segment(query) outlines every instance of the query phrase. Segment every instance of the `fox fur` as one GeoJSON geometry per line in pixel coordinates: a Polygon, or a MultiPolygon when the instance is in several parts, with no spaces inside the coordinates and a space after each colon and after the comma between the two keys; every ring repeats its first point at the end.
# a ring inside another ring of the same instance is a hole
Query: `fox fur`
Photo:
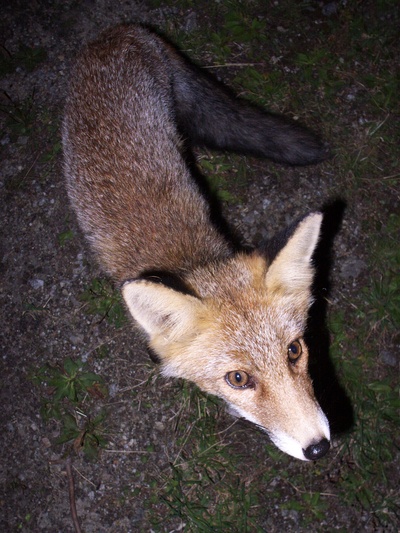
{"type": "Polygon", "coordinates": [[[237,99],[218,83],[188,62],[166,41],[151,30],[138,25],[125,25],[108,30],[82,51],[72,72],[63,125],[63,143],[68,194],[81,227],[104,270],[119,284],[129,312],[146,335],[151,350],[159,358],[164,375],[184,378],[196,383],[201,389],[224,399],[237,416],[246,418],[264,430],[281,450],[302,460],[318,459],[328,451],[330,436],[328,422],[315,398],[307,367],[308,353],[304,338],[313,278],[312,257],[318,241],[322,217],[320,213],[309,214],[293,227],[282,246],[269,255],[259,251],[238,251],[213,222],[209,206],[192,175],[186,157],[188,144],[202,144],[215,148],[249,153],[284,163],[301,165],[321,161],[327,154],[324,145],[314,133],[281,117],[270,114],[237,99]]]}

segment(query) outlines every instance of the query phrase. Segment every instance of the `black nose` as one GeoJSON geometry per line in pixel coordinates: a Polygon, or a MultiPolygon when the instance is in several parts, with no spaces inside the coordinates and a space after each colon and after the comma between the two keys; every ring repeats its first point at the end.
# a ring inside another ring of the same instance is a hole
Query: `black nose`
{"type": "Polygon", "coordinates": [[[330,447],[330,442],[325,438],[320,441],[319,443],[313,444],[309,446],[305,449],[303,449],[304,456],[309,460],[316,460],[324,456],[328,451],[330,447]]]}

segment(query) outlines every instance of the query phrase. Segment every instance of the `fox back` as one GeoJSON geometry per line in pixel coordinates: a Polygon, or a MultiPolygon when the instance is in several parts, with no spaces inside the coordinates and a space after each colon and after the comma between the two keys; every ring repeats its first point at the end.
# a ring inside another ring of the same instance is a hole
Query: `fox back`
{"type": "Polygon", "coordinates": [[[326,157],[326,148],[312,132],[279,116],[272,115],[236,99],[224,88],[187,62],[169,43],[145,27],[130,25],[108,30],[82,52],[72,73],[63,126],[63,142],[68,193],[82,229],[105,271],[120,285],[128,310],[147,336],[149,346],[160,361],[163,374],[191,380],[204,390],[224,399],[236,415],[247,419],[264,429],[279,448],[296,457],[306,460],[316,459],[328,452],[330,439],[328,422],[315,398],[307,369],[308,352],[303,337],[310,303],[313,275],[312,256],[318,241],[322,214],[311,213],[287,232],[282,246],[270,253],[238,251],[213,223],[208,205],[192,176],[185,157],[188,143],[245,152],[291,164],[315,163],[326,157]]]}

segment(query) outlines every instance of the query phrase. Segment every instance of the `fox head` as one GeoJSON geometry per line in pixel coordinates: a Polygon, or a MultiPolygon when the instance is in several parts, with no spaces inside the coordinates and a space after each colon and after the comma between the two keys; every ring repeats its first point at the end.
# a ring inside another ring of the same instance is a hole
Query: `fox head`
{"type": "Polygon", "coordinates": [[[232,413],[248,420],[265,430],[278,448],[292,456],[304,460],[313,460],[323,456],[329,449],[330,432],[328,422],[315,398],[308,370],[308,353],[304,338],[308,309],[311,303],[311,288],[313,277],[312,256],[318,240],[322,218],[322,214],[314,213],[303,219],[271,262],[259,253],[237,255],[223,262],[199,268],[184,278],[187,290],[166,285],[150,277],[126,282],[122,289],[123,296],[131,314],[148,336],[150,347],[161,360],[163,375],[185,378],[192,381],[205,391],[223,398],[228,404],[232,413]]]}

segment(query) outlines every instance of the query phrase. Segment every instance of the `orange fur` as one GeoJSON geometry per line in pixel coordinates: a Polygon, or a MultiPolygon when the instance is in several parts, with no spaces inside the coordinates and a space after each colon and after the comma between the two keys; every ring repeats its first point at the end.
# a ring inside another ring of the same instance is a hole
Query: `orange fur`
{"type": "Polygon", "coordinates": [[[191,176],[183,154],[182,133],[197,138],[191,129],[197,125],[206,141],[213,135],[216,146],[241,147],[248,138],[249,151],[272,157],[270,148],[276,146],[276,159],[303,162],[319,149],[312,134],[279,118],[234,101],[231,96],[187,65],[174,49],[155,34],[139,26],[122,26],[107,32],[83,51],[72,74],[63,127],[63,139],[68,193],[81,226],[104,269],[122,286],[122,293],[131,315],[146,334],[150,346],[160,358],[164,375],[187,378],[206,391],[224,398],[233,412],[261,426],[282,450],[301,459],[317,459],[329,449],[329,426],[315,398],[307,369],[308,352],[303,337],[311,295],[310,289],[313,277],[312,256],[317,244],[322,216],[317,212],[304,218],[272,261],[258,253],[237,253],[232,245],[212,223],[208,205],[191,176]],[[188,114],[193,125],[187,124],[188,114]]]}

